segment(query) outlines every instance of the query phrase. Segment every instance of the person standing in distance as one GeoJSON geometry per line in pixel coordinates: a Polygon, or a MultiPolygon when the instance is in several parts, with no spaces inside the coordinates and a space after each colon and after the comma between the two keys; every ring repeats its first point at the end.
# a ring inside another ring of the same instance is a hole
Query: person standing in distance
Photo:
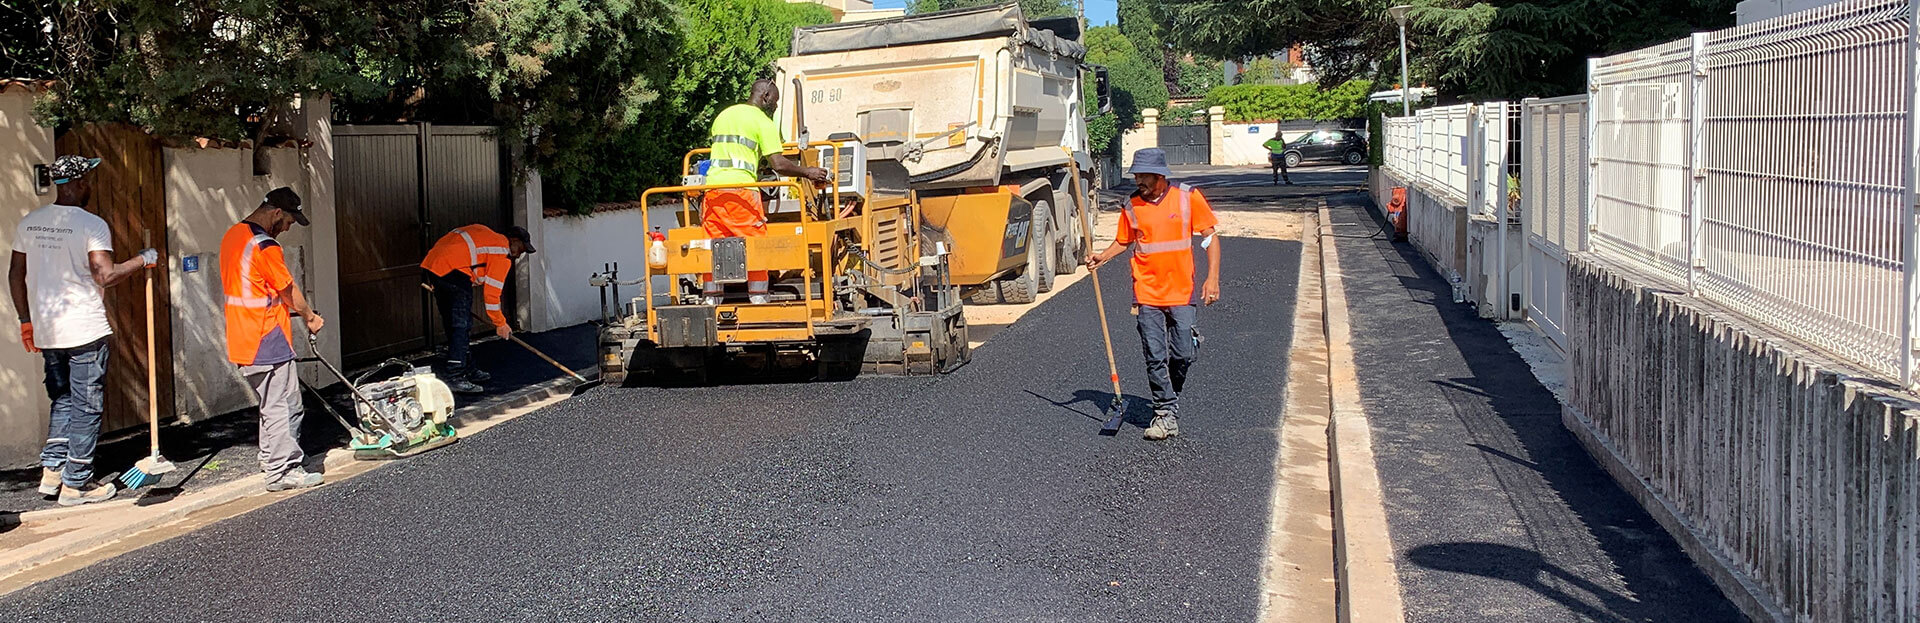
{"type": "Polygon", "coordinates": [[[104,404],[104,385],[112,335],[102,290],[159,261],[155,249],[145,249],[126,262],[113,262],[111,235],[107,222],[84,209],[91,196],[91,181],[84,176],[100,164],[100,159],[69,155],[58,157],[49,170],[57,189],[56,202],[32,211],[20,223],[14,237],[10,276],[11,295],[20,320],[22,345],[30,352],[38,352],[43,356],[46,388],[51,402],[49,432],[40,458],[43,471],[38,492],[55,496],[62,507],[107,501],[118,492],[112,483],[90,483],[104,404]]]}
{"type": "Polygon", "coordinates": [[[1174,187],[1167,178],[1172,176],[1162,149],[1150,148],[1137,151],[1130,170],[1138,187],[1122,210],[1115,241],[1106,249],[1085,259],[1091,270],[1130,249],[1135,312],[1148,372],[1154,416],[1143,437],[1157,441],[1178,435],[1179,398],[1187,382],[1190,367],[1196,359],[1199,340],[1196,299],[1210,306],[1220,299],[1221,248],[1215,239],[1217,221],[1202,193],[1184,184],[1174,187]],[[1206,279],[1196,293],[1193,248],[1195,235],[1203,238],[1199,245],[1206,250],[1209,268],[1206,279]]]}

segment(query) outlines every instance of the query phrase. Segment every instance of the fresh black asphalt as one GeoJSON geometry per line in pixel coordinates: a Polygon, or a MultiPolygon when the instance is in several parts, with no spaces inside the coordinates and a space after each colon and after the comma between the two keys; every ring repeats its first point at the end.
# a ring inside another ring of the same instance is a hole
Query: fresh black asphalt
{"type": "MultiPolygon", "coordinates": [[[[1082,280],[982,346],[969,366],[940,378],[863,377],[846,383],[759,384],[686,388],[605,388],[516,419],[470,439],[124,555],[0,599],[0,621],[1238,621],[1255,613],[1299,255],[1297,242],[1228,239],[1224,302],[1201,313],[1206,340],[1188,390],[1182,437],[1166,443],[1142,441],[1144,379],[1131,319],[1121,304],[1109,310],[1134,421],[1119,437],[1096,436],[1109,395],[1090,282],[1082,280]]],[[[1123,266],[1102,272],[1109,303],[1129,300],[1123,266]]]]}
{"type": "Polygon", "coordinates": [[[1478,318],[1472,305],[1452,303],[1450,284],[1425,263],[1410,244],[1393,242],[1367,210],[1364,193],[1331,197],[1364,406],[1369,418],[1408,622],[1716,622],[1745,620],[1678,548],[1675,542],[1592,461],[1560,422],[1560,404],[1538,381],[1492,323],[1478,318]]]}

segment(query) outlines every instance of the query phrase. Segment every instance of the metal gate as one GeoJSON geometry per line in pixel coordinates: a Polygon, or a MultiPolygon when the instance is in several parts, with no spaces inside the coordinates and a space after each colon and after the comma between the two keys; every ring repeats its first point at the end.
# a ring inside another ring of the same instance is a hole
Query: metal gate
{"type": "Polygon", "coordinates": [[[1588,168],[1586,165],[1587,95],[1528,100],[1522,106],[1523,167],[1521,220],[1526,236],[1524,264],[1526,313],[1528,320],[1564,351],[1566,347],[1566,281],[1568,252],[1584,250],[1585,208],[1588,168]]]}
{"type": "Polygon", "coordinates": [[[1169,165],[1198,164],[1211,164],[1211,131],[1209,125],[1183,125],[1181,126],[1159,126],[1158,131],[1158,146],[1166,153],[1169,165]]]}
{"type": "Polygon", "coordinates": [[[501,230],[512,223],[508,161],[490,126],[437,126],[421,123],[401,125],[341,125],[334,128],[335,176],[338,195],[338,244],[341,296],[341,331],[345,361],[350,367],[372,363],[391,356],[429,349],[443,336],[430,301],[421,288],[419,263],[433,242],[454,228],[477,223],[501,230]]]}

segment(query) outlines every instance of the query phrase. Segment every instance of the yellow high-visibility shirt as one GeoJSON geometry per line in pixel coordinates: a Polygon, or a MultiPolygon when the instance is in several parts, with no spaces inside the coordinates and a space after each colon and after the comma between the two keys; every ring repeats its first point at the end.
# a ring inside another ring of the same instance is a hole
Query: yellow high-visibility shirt
{"type": "Polygon", "coordinates": [[[709,169],[706,180],[707,184],[743,184],[757,181],[759,165],[763,157],[781,152],[783,143],[778,124],[759,108],[743,103],[726,108],[714,120],[710,133],[713,139],[709,156],[713,163],[709,169]]]}

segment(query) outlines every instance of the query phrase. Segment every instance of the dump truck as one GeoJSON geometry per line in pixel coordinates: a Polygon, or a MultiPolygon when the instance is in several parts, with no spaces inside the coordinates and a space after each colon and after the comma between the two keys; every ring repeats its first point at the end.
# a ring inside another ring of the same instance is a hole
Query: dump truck
{"type": "Polygon", "coordinates": [[[1085,51],[1075,17],[1028,21],[1016,3],[861,22],[796,28],[790,55],[777,61],[779,84],[796,92],[784,96],[778,119],[785,137],[852,133],[870,152],[887,156],[907,169],[909,186],[916,191],[928,226],[942,231],[956,242],[950,258],[952,277],[974,303],[1026,303],[1052,288],[1055,275],[1075,272],[1083,251],[1079,205],[1092,206],[1093,161],[1088,155],[1081,82],[1085,51]]]}

